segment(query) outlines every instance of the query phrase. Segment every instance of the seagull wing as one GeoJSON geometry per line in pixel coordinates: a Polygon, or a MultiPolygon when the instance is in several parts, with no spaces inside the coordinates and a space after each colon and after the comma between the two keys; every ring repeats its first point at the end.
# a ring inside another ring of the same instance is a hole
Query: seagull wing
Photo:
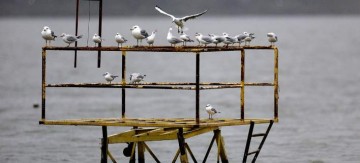
{"type": "Polygon", "coordinates": [[[181,19],[185,21],[185,22],[190,19],[193,19],[202,15],[206,13],[208,11],[206,10],[200,13],[188,16],[186,16],[182,18],[181,19]]]}
{"type": "Polygon", "coordinates": [[[77,41],[77,38],[75,36],[71,36],[71,35],[67,37],[66,40],[69,41],[77,41]]]}
{"type": "Polygon", "coordinates": [[[204,36],[203,35],[202,39],[207,42],[211,43],[212,41],[212,39],[210,37],[204,36]]]}
{"type": "Polygon", "coordinates": [[[212,112],[217,113],[216,109],[214,108],[212,108],[211,111],[214,111],[212,112]]]}
{"type": "Polygon", "coordinates": [[[147,38],[149,36],[147,32],[145,30],[141,30],[141,35],[145,36],[147,38]]]}
{"type": "Polygon", "coordinates": [[[51,31],[51,35],[56,38],[57,36],[53,33],[55,32],[51,31]]]}
{"type": "Polygon", "coordinates": [[[159,8],[156,4],[155,9],[161,13],[170,17],[173,19],[175,19],[175,16],[172,15],[167,13],[160,8],[159,8]]]}

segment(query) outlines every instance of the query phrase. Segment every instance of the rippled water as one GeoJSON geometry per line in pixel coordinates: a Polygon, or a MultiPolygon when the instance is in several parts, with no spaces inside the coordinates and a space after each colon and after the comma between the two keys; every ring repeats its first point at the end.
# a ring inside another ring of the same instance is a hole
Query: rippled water
{"type": "MultiPolygon", "coordinates": [[[[286,163],[291,162],[360,162],[360,124],[360,85],[359,60],[360,42],[359,17],[333,17],[327,16],[317,17],[305,16],[303,17],[241,17],[233,18],[225,17],[203,18],[187,23],[190,29],[187,33],[193,36],[195,32],[220,34],[225,31],[232,35],[245,31],[256,33],[256,38],[251,44],[267,45],[266,33],[272,31],[278,34],[279,38],[278,46],[280,51],[280,104],[279,108],[280,122],[274,125],[259,157],[258,162],[286,163]]],[[[48,126],[37,125],[40,118],[40,109],[33,109],[32,104],[40,103],[41,89],[41,47],[44,43],[40,35],[41,28],[47,24],[58,34],[74,31],[74,20],[66,18],[47,19],[43,18],[1,18],[0,25],[0,78],[0,162],[100,162],[100,139],[102,135],[100,127],[48,126]]],[[[121,89],[79,89],[73,88],[63,89],[53,88],[48,90],[47,118],[51,119],[97,117],[118,117],[121,113],[121,89]]],[[[49,53],[47,79],[49,83],[66,82],[103,82],[102,73],[106,71],[121,75],[121,53],[111,52],[103,53],[101,69],[96,68],[97,52],[79,52],[78,68],[74,69],[72,52],[56,52],[49,53]]],[[[157,90],[127,90],[127,117],[194,117],[194,91],[157,90]]],[[[195,56],[189,53],[175,55],[163,53],[140,53],[134,52],[127,55],[127,76],[132,72],[142,72],[147,74],[147,81],[195,82],[195,56]]],[[[116,32],[120,32],[130,40],[128,44],[132,45],[136,42],[130,35],[130,27],[136,24],[149,31],[158,29],[156,45],[167,44],[165,39],[167,30],[171,25],[167,18],[105,18],[103,25],[103,36],[106,40],[103,45],[115,45],[113,38],[116,32]]],[[[212,53],[201,56],[201,81],[240,81],[238,51],[228,53],[212,53]]],[[[239,90],[235,89],[201,91],[200,106],[210,103],[223,111],[218,117],[239,117],[239,90]]],[[[247,51],[246,66],[246,81],[269,82],[272,78],[273,56],[271,51],[247,51]]],[[[246,88],[246,114],[251,117],[272,117],[272,88],[246,88]]],[[[228,156],[231,162],[241,162],[249,126],[222,127],[222,133],[225,139],[228,156]]],[[[178,148],[176,140],[175,141],[150,142],[149,145],[162,162],[170,162],[178,148]]],[[[187,140],[198,161],[202,160],[210,142],[212,133],[187,140]]],[[[120,163],[128,160],[122,154],[124,144],[110,145],[111,152],[120,163]]],[[[78,44],[86,47],[87,31],[87,18],[82,18],[80,22],[80,30],[84,37],[78,44]]],[[[109,127],[109,135],[130,129],[121,127],[109,127]]],[[[96,31],[96,19],[90,22],[90,36],[96,31]]],[[[208,162],[216,162],[216,150],[212,149],[208,162]]],[[[57,40],[53,45],[64,46],[63,41],[57,40]]],[[[201,117],[206,119],[207,115],[202,109],[201,117]]],[[[267,126],[256,127],[259,132],[267,126]]],[[[146,154],[148,162],[152,162],[150,156],[146,154]]]]}

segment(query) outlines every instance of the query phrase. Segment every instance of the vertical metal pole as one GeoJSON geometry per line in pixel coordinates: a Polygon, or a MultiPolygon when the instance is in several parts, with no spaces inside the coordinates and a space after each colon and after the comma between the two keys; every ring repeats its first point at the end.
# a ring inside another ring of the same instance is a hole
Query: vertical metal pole
{"type": "MultiPolygon", "coordinates": [[[[78,26],[79,10],[79,1],[81,0],[77,0],[76,3],[76,17],[75,32],[75,36],[79,35],[78,34],[78,26]]],[[[75,53],[74,58],[74,68],[78,67],[77,66],[77,50],[75,50],[74,53],[75,53]]],[[[77,40],[75,43],[75,47],[77,47],[77,40]]]]}
{"type": "Polygon", "coordinates": [[[241,95],[240,93],[241,99],[241,120],[244,120],[244,116],[245,100],[245,94],[244,96],[245,92],[245,53],[244,49],[241,49],[241,95]]]}
{"type": "Polygon", "coordinates": [[[249,131],[246,145],[244,153],[243,160],[243,161],[241,162],[246,163],[248,154],[251,141],[252,137],[253,130],[254,126],[254,122],[252,120],[250,123],[250,127],[249,131]]]}
{"type": "Polygon", "coordinates": [[[256,163],[255,162],[261,150],[263,145],[264,145],[266,139],[270,131],[274,121],[272,120],[271,120],[269,125],[263,138],[258,148],[258,152],[256,152],[254,157],[252,161],[252,163],[256,163]]]}
{"type": "Polygon", "coordinates": [[[138,142],[138,163],[145,163],[144,146],[143,142],[138,142]]]}
{"type": "Polygon", "coordinates": [[[279,100],[278,87],[279,87],[278,84],[278,49],[276,46],[274,49],[274,119],[277,120],[278,120],[278,98],[279,100]]]}
{"type": "Polygon", "coordinates": [[[199,85],[200,81],[200,54],[198,51],[196,54],[196,124],[199,124],[200,122],[200,115],[199,111],[200,105],[200,89],[199,85]]]}
{"type": "MultiPolygon", "coordinates": [[[[126,85],[126,51],[122,51],[122,84],[123,86],[126,85]]],[[[125,114],[126,110],[125,111],[126,107],[125,109],[126,105],[125,106],[126,102],[126,95],[125,88],[122,88],[122,118],[125,118],[125,114]]]]}
{"type": "MultiPolygon", "coordinates": [[[[98,33],[101,38],[102,35],[102,2],[104,1],[100,0],[99,1],[99,22],[98,33]]],[[[101,52],[99,49],[98,54],[98,60],[97,67],[100,68],[101,66],[101,52]]],[[[101,47],[101,43],[100,44],[99,42],[98,47],[101,47]]]]}
{"type": "Polygon", "coordinates": [[[101,155],[101,163],[107,163],[107,155],[108,145],[107,132],[107,128],[106,126],[102,126],[102,130],[103,136],[102,140],[101,155]]]}
{"type": "Polygon", "coordinates": [[[46,49],[45,51],[43,47],[42,52],[42,106],[41,119],[44,120],[45,120],[46,116],[45,116],[46,100],[46,49]]]}

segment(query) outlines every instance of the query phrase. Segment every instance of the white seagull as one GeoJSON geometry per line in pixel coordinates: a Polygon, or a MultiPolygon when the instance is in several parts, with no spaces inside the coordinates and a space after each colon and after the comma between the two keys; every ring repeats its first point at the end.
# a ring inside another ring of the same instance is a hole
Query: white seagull
{"type": "Polygon", "coordinates": [[[174,46],[179,43],[184,41],[180,39],[175,37],[176,36],[173,36],[171,32],[172,31],[172,27],[171,29],[170,27],[167,35],[167,41],[172,45],[170,46],[174,45],[174,46]]]}
{"type": "Polygon", "coordinates": [[[239,47],[243,41],[244,43],[244,41],[247,36],[248,35],[242,34],[238,34],[240,35],[236,35],[235,38],[236,38],[238,43],[239,43],[239,47]]]}
{"type": "Polygon", "coordinates": [[[102,37],[97,34],[94,34],[93,38],[92,39],[95,44],[95,47],[97,43],[98,44],[102,42],[103,41],[105,41],[101,38],[102,37]]]}
{"type": "Polygon", "coordinates": [[[195,19],[195,18],[200,16],[207,12],[207,10],[203,11],[203,12],[187,16],[181,17],[183,18],[178,18],[164,11],[159,7],[156,4],[155,9],[158,11],[163,14],[168,16],[172,18],[172,22],[176,24],[178,28],[178,33],[182,32],[184,27],[184,22],[185,22],[190,19],[195,19]]]}
{"type": "Polygon", "coordinates": [[[271,44],[273,46],[275,42],[279,41],[278,40],[278,39],[275,33],[271,32],[267,34],[268,40],[271,44]]]}
{"type": "Polygon", "coordinates": [[[104,77],[106,81],[108,81],[111,85],[111,81],[112,81],[117,77],[119,77],[114,75],[113,75],[108,72],[104,73],[106,74],[103,74],[104,77]]]}
{"type": "Polygon", "coordinates": [[[190,39],[190,38],[186,33],[182,32],[180,36],[180,38],[183,42],[183,46],[186,46],[186,42],[194,42],[194,41],[190,39]]]}
{"type": "Polygon", "coordinates": [[[66,47],[69,47],[71,43],[76,42],[74,41],[78,41],[78,39],[82,38],[82,35],[78,36],[76,36],[70,35],[68,34],[63,33],[59,36],[62,37],[63,41],[69,45],[66,47]]]}
{"type": "Polygon", "coordinates": [[[146,40],[150,47],[152,44],[152,47],[154,43],[157,30],[156,30],[154,31],[153,31],[151,35],[146,38],[146,40]]]}
{"type": "Polygon", "coordinates": [[[237,38],[236,40],[235,38],[230,36],[226,33],[224,31],[223,36],[225,39],[223,42],[226,46],[227,48],[229,44],[233,44],[237,42],[237,38]]]}
{"type": "Polygon", "coordinates": [[[144,80],[144,79],[146,76],[147,75],[143,75],[139,73],[132,73],[130,76],[130,83],[135,84],[135,83],[139,83],[144,80]]]}
{"type": "Polygon", "coordinates": [[[216,47],[217,45],[218,44],[224,41],[226,39],[222,36],[218,36],[214,34],[209,34],[210,38],[211,36],[212,42],[213,43],[214,43],[216,47]]]}
{"type": "Polygon", "coordinates": [[[207,104],[205,108],[207,112],[209,115],[209,119],[212,119],[212,115],[216,114],[217,113],[221,113],[219,112],[209,104],[207,104]]]}
{"type": "Polygon", "coordinates": [[[210,38],[212,37],[202,35],[201,33],[196,33],[195,36],[197,40],[198,41],[200,46],[202,45],[200,44],[204,44],[206,48],[206,45],[211,43],[214,41],[210,38]]]}
{"type": "Polygon", "coordinates": [[[43,31],[42,29],[41,34],[43,38],[44,40],[45,38],[46,44],[45,46],[47,46],[47,42],[49,41],[49,46],[51,42],[51,40],[55,40],[56,36],[57,37],[54,33],[48,26],[44,26],[43,31]]]}
{"type": "Polygon", "coordinates": [[[117,33],[115,37],[115,41],[118,43],[118,47],[122,47],[122,45],[123,43],[127,42],[127,38],[126,40],[121,34],[117,33]]]}
{"type": "Polygon", "coordinates": [[[141,41],[149,36],[147,32],[146,31],[141,29],[138,25],[136,25],[134,26],[130,29],[132,32],[133,37],[137,40],[137,47],[140,39],[140,42],[143,42],[141,41]]]}
{"type": "Polygon", "coordinates": [[[242,34],[246,35],[246,38],[244,39],[245,43],[245,47],[247,44],[248,42],[248,46],[250,46],[250,42],[255,38],[254,35],[254,33],[251,33],[245,32],[242,34]]]}

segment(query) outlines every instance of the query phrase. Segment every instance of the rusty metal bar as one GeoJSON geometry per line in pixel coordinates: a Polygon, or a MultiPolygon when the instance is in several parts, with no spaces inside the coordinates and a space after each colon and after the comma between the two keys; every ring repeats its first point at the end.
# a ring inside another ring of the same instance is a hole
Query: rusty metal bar
{"type": "MultiPolygon", "coordinates": [[[[267,46],[257,46],[237,47],[239,46],[226,48],[224,47],[213,47],[209,46],[205,47],[192,46],[181,47],[161,46],[154,46],[150,47],[146,46],[141,46],[137,47],[129,46],[125,47],[125,46],[120,48],[116,46],[112,46],[92,47],[57,47],[50,46],[46,47],[42,47],[46,50],[67,50],[94,51],[137,51],[158,52],[205,52],[209,52],[230,51],[240,51],[246,49],[262,49],[266,50],[267,49],[271,50],[275,48],[267,46]]],[[[227,54],[223,54],[221,55],[225,55],[227,54]]]]}
{"type": "Polygon", "coordinates": [[[196,159],[188,144],[186,143],[185,142],[185,147],[189,153],[194,163],[197,163],[196,159]]]}
{"type": "Polygon", "coordinates": [[[241,114],[240,115],[242,120],[244,120],[245,97],[245,52],[243,48],[241,51],[241,85],[240,89],[241,87],[240,99],[241,103],[240,110],[241,114]]]}
{"type": "Polygon", "coordinates": [[[274,119],[278,120],[278,102],[279,96],[278,92],[279,87],[278,82],[278,49],[276,46],[274,49],[274,119]]]}
{"type": "Polygon", "coordinates": [[[42,52],[42,104],[41,119],[44,120],[46,119],[45,111],[46,105],[46,50],[43,49],[42,52]]]}
{"type": "MultiPolygon", "coordinates": [[[[98,34],[101,38],[102,35],[102,8],[103,0],[99,0],[99,21],[98,34]]],[[[101,66],[101,50],[98,50],[98,60],[97,67],[100,68],[101,66]]],[[[100,44],[99,42],[98,47],[101,48],[101,43],[100,44]]]]}
{"type": "MultiPolygon", "coordinates": [[[[78,36],[78,27],[79,11],[79,1],[81,0],[77,0],[76,3],[76,16],[75,31],[75,36],[78,36]]],[[[74,68],[78,67],[77,66],[77,50],[75,50],[74,53],[74,68]]],[[[75,43],[75,47],[77,47],[77,40],[75,43]]]]}
{"type": "MultiPolygon", "coordinates": [[[[122,51],[122,86],[125,86],[126,84],[126,51],[122,51]]],[[[125,88],[122,88],[122,118],[125,118],[126,108],[126,92],[125,88]]]]}
{"type": "Polygon", "coordinates": [[[200,53],[196,53],[196,123],[199,124],[200,122],[200,110],[199,112],[200,108],[200,53]]]}
{"type": "Polygon", "coordinates": [[[149,147],[144,141],[143,143],[145,148],[153,158],[154,158],[157,163],[161,163],[160,162],[159,160],[149,147]]]}
{"type": "MultiPolygon", "coordinates": [[[[173,82],[160,82],[144,83],[146,82],[137,84],[129,83],[120,83],[122,84],[117,83],[113,83],[109,84],[110,83],[76,83],[48,84],[47,87],[67,87],[69,86],[74,87],[78,86],[83,87],[90,86],[88,87],[99,86],[116,86],[120,85],[133,86],[140,86],[138,87],[144,86],[148,86],[152,85],[157,86],[189,86],[196,85],[196,83],[173,82]]],[[[204,86],[232,86],[241,87],[241,83],[214,83],[200,82],[199,85],[204,86]]],[[[272,83],[245,83],[245,86],[274,86],[274,84],[272,83]]]]}
{"type": "Polygon", "coordinates": [[[101,154],[101,163],[107,163],[107,154],[108,146],[107,131],[107,126],[102,126],[102,133],[103,137],[102,139],[101,154]]]}

